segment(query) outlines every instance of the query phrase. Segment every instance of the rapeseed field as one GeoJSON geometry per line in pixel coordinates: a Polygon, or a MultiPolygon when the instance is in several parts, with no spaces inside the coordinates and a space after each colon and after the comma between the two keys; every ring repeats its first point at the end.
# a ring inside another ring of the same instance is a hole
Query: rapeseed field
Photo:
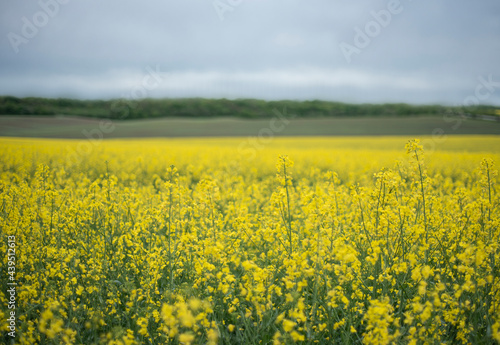
{"type": "Polygon", "coordinates": [[[500,344],[500,200],[498,187],[499,137],[463,137],[441,139],[373,138],[286,138],[254,142],[235,139],[122,140],[93,142],[32,139],[0,139],[0,245],[2,254],[0,278],[0,313],[2,342],[25,344],[451,344],[500,344]]]}

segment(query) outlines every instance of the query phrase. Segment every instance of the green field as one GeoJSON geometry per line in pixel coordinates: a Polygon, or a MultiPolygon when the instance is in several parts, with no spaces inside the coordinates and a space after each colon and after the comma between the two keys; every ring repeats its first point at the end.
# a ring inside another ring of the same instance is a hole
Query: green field
{"type": "Polygon", "coordinates": [[[337,118],[273,118],[253,120],[241,119],[227,117],[202,119],[169,118],[125,121],[113,120],[107,124],[112,128],[106,133],[100,130],[100,123],[107,120],[72,117],[11,116],[0,116],[0,136],[55,138],[85,138],[85,131],[93,133],[100,133],[106,138],[154,137],[239,136],[335,136],[388,135],[423,135],[444,134],[448,135],[471,134],[483,134],[496,135],[500,134],[500,122],[477,119],[446,118],[437,116],[433,117],[375,117],[337,118]]]}

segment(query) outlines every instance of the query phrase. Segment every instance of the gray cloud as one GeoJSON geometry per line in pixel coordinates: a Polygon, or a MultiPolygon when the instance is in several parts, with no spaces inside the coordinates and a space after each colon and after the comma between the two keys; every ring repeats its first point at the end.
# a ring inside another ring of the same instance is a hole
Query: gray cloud
{"type": "MultiPolygon", "coordinates": [[[[473,1],[432,1],[388,0],[384,1],[302,0],[219,0],[233,10],[225,12],[221,21],[212,0],[184,1],[97,1],[59,0],[21,1],[7,0],[0,4],[0,95],[96,98],[121,97],[140,85],[148,67],[160,66],[163,73],[161,83],[147,91],[147,97],[213,97],[283,99],[323,99],[354,102],[396,102],[461,104],[468,95],[473,95],[481,76],[500,82],[500,4],[497,0],[473,1]],[[356,28],[365,33],[367,28],[372,30],[367,47],[360,48],[355,45],[356,28]],[[343,43],[360,50],[351,54],[349,64],[340,47],[343,43]],[[383,25],[377,23],[390,6],[399,8],[383,25]],[[25,34],[31,24],[36,32],[27,38],[25,34]],[[23,42],[16,45],[11,44],[12,37],[22,38],[23,42]]],[[[500,105],[500,88],[496,88],[480,102],[500,105]]]]}

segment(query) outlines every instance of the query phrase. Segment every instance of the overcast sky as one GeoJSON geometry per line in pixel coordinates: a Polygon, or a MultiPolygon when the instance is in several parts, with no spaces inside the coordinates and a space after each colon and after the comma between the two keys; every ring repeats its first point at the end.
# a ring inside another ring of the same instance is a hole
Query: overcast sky
{"type": "Polygon", "coordinates": [[[150,0],[143,1],[119,0],[100,1],[93,0],[2,0],[0,4],[0,95],[87,98],[187,97],[289,99],[319,99],[349,102],[397,102],[456,105],[477,102],[500,105],[500,1],[375,0],[371,1],[325,0],[150,0]]]}

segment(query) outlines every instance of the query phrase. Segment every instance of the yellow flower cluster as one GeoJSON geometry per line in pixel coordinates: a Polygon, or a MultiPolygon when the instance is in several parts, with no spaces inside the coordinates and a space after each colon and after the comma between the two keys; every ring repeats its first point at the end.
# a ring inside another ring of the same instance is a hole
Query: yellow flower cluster
{"type": "Polygon", "coordinates": [[[207,335],[208,340],[207,344],[216,344],[218,339],[218,335],[215,321],[209,322],[207,316],[213,311],[207,302],[202,302],[198,299],[194,298],[190,299],[187,303],[181,298],[173,305],[167,304],[162,305],[161,314],[163,325],[162,333],[166,334],[168,341],[177,337],[179,342],[183,344],[190,344],[197,339],[196,335],[202,335],[200,330],[204,328],[208,330],[207,335]]]}
{"type": "MultiPolygon", "coordinates": [[[[428,153],[419,141],[400,138],[328,138],[276,139],[249,160],[238,153],[238,139],[197,139],[106,141],[84,145],[77,141],[0,139],[0,249],[6,254],[9,235],[16,238],[16,342],[23,344],[234,344],[353,343],[376,344],[407,343],[493,344],[500,341],[500,201],[497,170],[499,139],[492,137],[449,137],[440,149],[428,153]]],[[[1,257],[0,317],[5,320],[10,311],[7,302],[7,256],[1,257]]],[[[2,339],[8,339],[6,326],[1,324],[2,339]]]]}

